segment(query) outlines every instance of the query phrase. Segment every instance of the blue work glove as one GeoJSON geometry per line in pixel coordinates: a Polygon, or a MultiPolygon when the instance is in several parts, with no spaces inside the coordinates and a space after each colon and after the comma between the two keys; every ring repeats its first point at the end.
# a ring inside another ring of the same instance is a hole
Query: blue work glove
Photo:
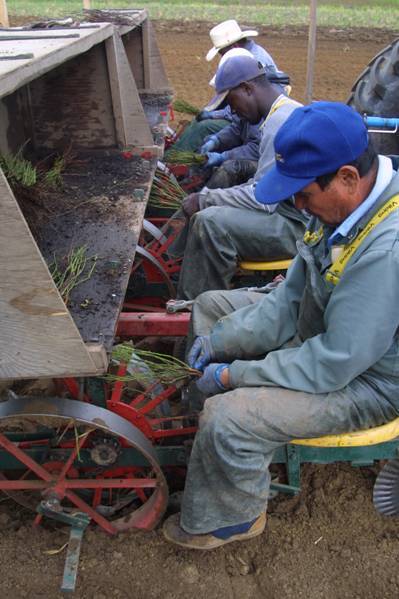
{"type": "Polygon", "coordinates": [[[207,396],[211,396],[227,390],[227,387],[224,386],[221,381],[220,376],[223,370],[229,367],[229,365],[225,363],[210,363],[205,369],[203,374],[200,378],[196,380],[196,384],[198,388],[203,394],[207,396]]]}
{"type": "Polygon", "coordinates": [[[204,155],[205,154],[214,150],[216,150],[219,144],[219,140],[216,134],[214,134],[205,138],[205,143],[201,146],[200,151],[200,153],[204,155]]]}
{"type": "Polygon", "coordinates": [[[204,336],[200,336],[196,337],[188,355],[188,363],[190,367],[203,371],[204,369],[215,357],[209,335],[204,336]]]}
{"type": "Polygon", "coordinates": [[[207,167],[213,167],[221,165],[226,159],[225,153],[224,152],[220,153],[216,152],[207,152],[206,155],[208,159],[205,165],[207,167]]]}
{"type": "Polygon", "coordinates": [[[202,110],[195,117],[198,122],[209,119],[212,119],[212,114],[211,112],[206,110],[202,110]]]}

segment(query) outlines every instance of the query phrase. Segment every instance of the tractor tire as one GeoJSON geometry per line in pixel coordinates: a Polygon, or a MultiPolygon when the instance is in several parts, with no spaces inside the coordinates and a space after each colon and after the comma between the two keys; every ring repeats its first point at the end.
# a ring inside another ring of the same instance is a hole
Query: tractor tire
{"type": "MultiPolygon", "coordinates": [[[[370,116],[399,117],[399,38],[375,56],[353,85],[349,99],[348,104],[352,106],[360,113],[370,116]]],[[[383,154],[399,154],[399,132],[393,134],[387,133],[370,133],[377,152],[383,154]]]]}

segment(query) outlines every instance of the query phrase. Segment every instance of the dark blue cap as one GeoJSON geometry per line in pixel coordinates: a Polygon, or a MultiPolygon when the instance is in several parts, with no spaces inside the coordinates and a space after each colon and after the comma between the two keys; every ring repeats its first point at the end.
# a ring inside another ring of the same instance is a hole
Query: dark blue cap
{"type": "Polygon", "coordinates": [[[266,73],[263,65],[253,57],[247,56],[234,56],[221,63],[218,67],[215,78],[215,86],[217,93],[204,109],[209,111],[214,110],[221,104],[231,89],[235,88],[244,82],[249,81],[261,75],[266,73]]]}
{"type": "Polygon", "coordinates": [[[260,180],[255,187],[255,196],[257,201],[264,204],[273,204],[288,198],[313,182],[319,176],[334,172],[344,165],[358,158],[368,148],[368,132],[362,117],[352,108],[342,103],[321,101],[295,109],[279,130],[274,141],[276,163],[260,180]]]}

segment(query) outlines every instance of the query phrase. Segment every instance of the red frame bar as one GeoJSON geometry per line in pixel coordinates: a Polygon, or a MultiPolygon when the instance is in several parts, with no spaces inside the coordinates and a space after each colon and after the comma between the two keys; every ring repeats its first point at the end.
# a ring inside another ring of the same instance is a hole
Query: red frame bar
{"type": "MultiPolygon", "coordinates": [[[[134,478],[136,479],[105,478],[107,479],[65,479],[61,485],[56,485],[64,491],[67,489],[99,489],[141,488],[155,488],[157,485],[157,479],[134,478]]],[[[44,480],[37,480],[26,479],[22,480],[0,480],[0,490],[39,490],[44,489],[53,490],[51,484],[44,480]]]]}
{"type": "Polygon", "coordinates": [[[189,328],[189,324],[191,316],[191,312],[185,312],[176,314],[158,313],[151,313],[140,312],[136,313],[121,313],[119,319],[117,330],[117,335],[123,337],[168,336],[187,336],[189,328]]]}

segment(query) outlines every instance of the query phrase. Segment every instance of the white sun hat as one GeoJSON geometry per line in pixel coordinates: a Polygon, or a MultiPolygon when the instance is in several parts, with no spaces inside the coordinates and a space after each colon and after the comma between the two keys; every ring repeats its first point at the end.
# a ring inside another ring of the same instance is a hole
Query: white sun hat
{"type": "MultiPolygon", "coordinates": [[[[225,53],[221,58],[219,64],[218,63],[218,68],[229,58],[236,56],[246,56],[253,57],[253,55],[247,50],[243,48],[233,48],[225,53]]],[[[209,82],[209,85],[215,88],[216,72],[215,74],[209,82]]]]}
{"type": "Polygon", "coordinates": [[[216,56],[220,49],[224,48],[247,37],[251,37],[258,36],[258,31],[250,30],[242,31],[236,20],[232,19],[221,23],[212,28],[209,33],[213,46],[208,52],[206,56],[206,61],[211,61],[216,56]]]}

